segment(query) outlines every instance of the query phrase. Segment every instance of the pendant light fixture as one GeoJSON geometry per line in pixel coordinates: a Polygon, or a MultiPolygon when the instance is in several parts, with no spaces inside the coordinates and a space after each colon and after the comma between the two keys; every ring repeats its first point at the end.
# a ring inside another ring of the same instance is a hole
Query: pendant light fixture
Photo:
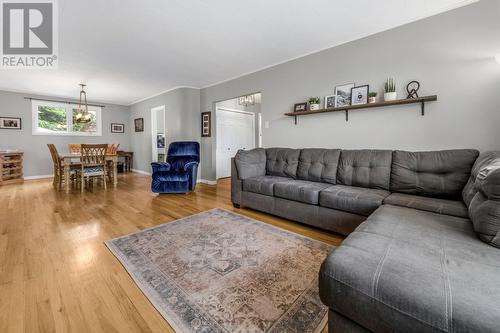
{"type": "Polygon", "coordinates": [[[88,111],[87,94],[86,96],[85,88],[86,84],[80,84],[81,88],[79,100],[79,104],[78,108],[77,113],[75,117],[77,123],[87,123],[91,121],[91,115],[88,111]]]}
{"type": "Polygon", "coordinates": [[[255,103],[255,96],[253,95],[245,95],[247,96],[243,96],[239,97],[238,104],[241,105],[245,106],[245,107],[249,105],[254,105],[255,103]]]}

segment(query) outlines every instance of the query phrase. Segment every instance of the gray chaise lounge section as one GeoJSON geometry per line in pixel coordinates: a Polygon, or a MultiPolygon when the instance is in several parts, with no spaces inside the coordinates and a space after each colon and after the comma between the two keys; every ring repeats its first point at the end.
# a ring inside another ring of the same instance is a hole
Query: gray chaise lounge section
{"type": "Polygon", "coordinates": [[[236,154],[232,168],[232,199],[234,204],[259,210],[347,235],[346,240],[324,261],[320,274],[320,295],[324,303],[329,306],[329,332],[500,332],[500,185],[500,152],[485,153],[478,157],[476,150],[454,150],[434,152],[417,152],[360,150],[356,151],[317,149],[292,150],[276,148],[271,150],[260,149],[236,154]]]}

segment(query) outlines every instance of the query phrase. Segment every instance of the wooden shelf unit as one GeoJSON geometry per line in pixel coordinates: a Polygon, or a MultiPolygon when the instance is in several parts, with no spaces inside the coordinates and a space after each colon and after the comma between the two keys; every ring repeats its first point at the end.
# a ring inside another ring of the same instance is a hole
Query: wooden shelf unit
{"type": "Polygon", "coordinates": [[[17,151],[0,151],[0,185],[3,185],[13,183],[20,183],[24,181],[23,174],[23,152],[17,151]]]}
{"type": "Polygon", "coordinates": [[[395,100],[393,101],[384,101],[373,103],[368,104],[348,105],[340,107],[331,108],[316,110],[311,110],[285,113],[286,116],[293,116],[295,119],[295,124],[297,124],[297,116],[300,116],[313,114],[333,112],[346,112],[346,121],[348,121],[349,110],[372,108],[391,106],[398,105],[413,104],[417,104],[417,103],[421,105],[421,115],[424,116],[425,114],[425,102],[436,101],[437,99],[437,95],[429,95],[431,96],[426,96],[415,98],[395,100]]]}

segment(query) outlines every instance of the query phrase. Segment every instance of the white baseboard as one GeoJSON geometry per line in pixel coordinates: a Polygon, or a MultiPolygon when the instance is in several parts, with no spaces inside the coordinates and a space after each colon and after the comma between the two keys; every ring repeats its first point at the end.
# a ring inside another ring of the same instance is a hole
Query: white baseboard
{"type": "Polygon", "coordinates": [[[50,175],[40,175],[30,176],[26,176],[25,175],[24,180],[34,180],[39,179],[52,178],[53,176],[53,174],[48,174],[50,175]]]}
{"type": "Polygon", "coordinates": [[[138,173],[143,175],[147,175],[149,176],[152,174],[149,172],[144,171],[137,169],[132,169],[133,172],[138,173]]]}
{"type": "Polygon", "coordinates": [[[217,181],[213,181],[202,179],[197,179],[197,183],[201,183],[211,185],[216,185],[217,183],[217,181]]]}

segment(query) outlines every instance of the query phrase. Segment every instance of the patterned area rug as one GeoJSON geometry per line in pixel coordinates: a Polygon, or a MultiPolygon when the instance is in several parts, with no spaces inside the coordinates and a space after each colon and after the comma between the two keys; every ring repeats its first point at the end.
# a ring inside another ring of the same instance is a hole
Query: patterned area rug
{"type": "Polygon", "coordinates": [[[318,274],[321,263],[334,247],[222,209],[215,209],[106,242],[107,246],[121,262],[144,293],[162,315],[177,332],[290,332],[311,333],[320,332],[326,324],[327,308],[321,303],[318,293],[318,274]]]}

